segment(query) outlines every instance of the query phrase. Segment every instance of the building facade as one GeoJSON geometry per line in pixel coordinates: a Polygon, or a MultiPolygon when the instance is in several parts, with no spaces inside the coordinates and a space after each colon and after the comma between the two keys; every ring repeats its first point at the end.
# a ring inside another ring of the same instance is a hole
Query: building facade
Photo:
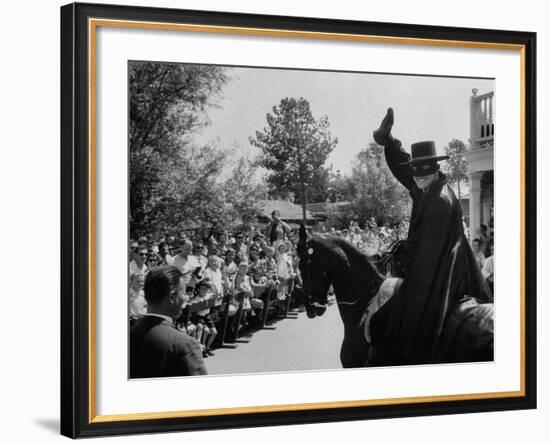
{"type": "Polygon", "coordinates": [[[469,146],[464,158],[468,161],[469,177],[469,222],[470,238],[475,238],[479,236],[479,231],[482,224],[486,225],[491,232],[494,222],[494,147],[494,111],[495,100],[494,91],[478,95],[478,90],[473,88],[470,100],[470,131],[469,146]]]}

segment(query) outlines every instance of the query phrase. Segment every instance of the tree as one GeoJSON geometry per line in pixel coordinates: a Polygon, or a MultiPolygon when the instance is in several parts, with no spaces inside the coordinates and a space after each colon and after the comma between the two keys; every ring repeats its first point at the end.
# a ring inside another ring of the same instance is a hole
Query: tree
{"type": "Polygon", "coordinates": [[[268,125],[261,131],[256,131],[255,137],[249,139],[252,145],[262,150],[257,163],[271,172],[267,179],[272,193],[293,192],[296,197],[296,201],[302,204],[305,219],[305,208],[307,200],[306,187],[314,184],[316,179],[321,179],[324,172],[320,169],[337,143],[337,138],[332,138],[330,133],[328,117],[324,116],[316,120],[312,114],[309,102],[303,98],[283,98],[278,106],[274,106],[271,113],[266,116],[268,125]]]}
{"type": "MultiPolygon", "coordinates": [[[[142,231],[152,227],[160,222],[173,211],[170,206],[182,207],[182,200],[192,201],[194,191],[188,194],[184,192],[182,180],[190,166],[187,162],[188,154],[197,152],[192,143],[192,135],[207,124],[206,108],[214,104],[213,100],[220,92],[222,87],[228,80],[227,69],[215,66],[170,64],[146,62],[132,62],[129,67],[129,109],[130,113],[129,130],[130,170],[130,205],[131,231],[142,231]]],[[[203,182],[216,169],[215,165],[221,160],[215,156],[209,164],[203,164],[203,182]]]]}
{"type": "Polygon", "coordinates": [[[340,170],[337,170],[333,173],[331,168],[330,180],[330,184],[329,191],[328,200],[333,203],[338,202],[351,201],[354,197],[356,193],[353,181],[352,181],[350,176],[342,174],[340,170]]]}
{"type": "Polygon", "coordinates": [[[129,142],[131,151],[138,151],[147,146],[157,146],[165,144],[164,149],[169,148],[175,137],[187,135],[198,130],[206,124],[203,118],[206,107],[213,104],[212,99],[220,92],[222,87],[228,80],[227,69],[215,66],[191,64],[186,65],[145,62],[132,62],[129,68],[130,117],[129,142]]]}
{"type": "Polygon", "coordinates": [[[408,193],[393,176],[384,158],[384,148],[375,143],[370,143],[368,147],[357,154],[356,162],[352,170],[350,179],[354,190],[354,195],[351,201],[350,210],[354,211],[354,217],[362,224],[372,216],[379,222],[398,222],[407,217],[410,210],[410,199],[408,193]]]}
{"type": "Polygon", "coordinates": [[[219,225],[225,227],[236,224],[239,221],[254,218],[259,212],[257,204],[260,200],[266,199],[267,195],[267,190],[264,182],[258,177],[256,165],[242,156],[235,163],[228,174],[228,178],[221,184],[220,194],[223,195],[224,207],[223,219],[221,219],[219,225]]]}
{"type": "Polygon", "coordinates": [[[444,165],[444,171],[450,183],[457,184],[459,202],[461,198],[461,188],[460,186],[461,182],[467,179],[468,167],[468,163],[464,158],[464,154],[466,151],[466,146],[461,140],[453,139],[449,144],[444,147],[445,152],[449,157],[449,158],[444,165]]]}
{"type": "Polygon", "coordinates": [[[223,86],[229,80],[227,69],[213,66],[146,63],[130,63],[130,120],[129,137],[130,159],[130,229],[132,237],[137,237],[150,233],[182,230],[191,226],[204,232],[214,229],[221,230],[239,223],[243,217],[255,214],[255,203],[265,195],[265,185],[256,178],[256,167],[239,155],[234,148],[212,143],[205,145],[196,145],[193,136],[208,123],[207,109],[213,105],[223,86]]]}
{"type": "Polygon", "coordinates": [[[146,233],[186,229],[190,225],[204,233],[210,230],[220,231],[235,226],[245,217],[253,216],[257,213],[256,202],[266,196],[265,186],[256,176],[256,167],[238,154],[233,149],[213,144],[202,146],[188,145],[179,154],[179,158],[176,164],[166,164],[162,170],[158,183],[152,190],[145,209],[146,216],[141,223],[131,222],[131,237],[138,237],[146,233]]]}

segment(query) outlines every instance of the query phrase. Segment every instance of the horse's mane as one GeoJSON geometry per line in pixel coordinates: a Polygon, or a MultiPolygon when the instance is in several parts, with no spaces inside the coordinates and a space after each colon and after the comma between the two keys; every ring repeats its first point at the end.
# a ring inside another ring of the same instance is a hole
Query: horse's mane
{"type": "Polygon", "coordinates": [[[310,238],[318,244],[325,248],[341,254],[340,251],[344,254],[350,265],[357,265],[363,268],[367,266],[372,269],[372,271],[378,274],[378,272],[372,264],[365,253],[360,250],[352,243],[345,239],[328,234],[311,234],[310,238]]]}

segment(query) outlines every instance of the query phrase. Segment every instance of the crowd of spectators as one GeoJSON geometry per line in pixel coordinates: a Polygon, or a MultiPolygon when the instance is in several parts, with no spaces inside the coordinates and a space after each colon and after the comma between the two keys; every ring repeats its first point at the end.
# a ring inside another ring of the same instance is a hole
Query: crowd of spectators
{"type": "Polygon", "coordinates": [[[371,218],[366,224],[364,229],[361,229],[357,221],[351,221],[349,228],[338,230],[334,228],[326,229],[322,227],[321,232],[328,233],[345,239],[352,243],[368,256],[374,258],[379,257],[390,251],[392,247],[396,242],[407,238],[409,223],[405,221],[391,225],[388,223],[378,226],[375,218],[371,218]]]}
{"type": "MultiPolygon", "coordinates": [[[[185,309],[176,321],[176,327],[199,342],[203,357],[214,356],[212,347],[220,336],[223,317],[230,318],[228,328],[233,334],[245,326],[263,326],[269,315],[279,315],[294,306],[293,291],[301,286],[296,249],[297,234],[279,216],[279,212],[273,211],[271,223],[262,231],[254,228],[240,229],[231,233],[226,231],[203,238],[183,231],[176,235],[146,235],[130,242],[129,314],[131,323],[147,312],[147,304],[143,292],[145,276],[150,269],[162,265],[172,265],[182,273],[188,298],[187,306],[196,304],[205,308],[195,308],[190,315],[185,309]]],[[[347,229],[320,228],[318,233],[327,233],[348,240],[374,260],[388,253],[396,242],[406,239],[409,227],[407,222],[379,226],[372,217],[363,228],[353,221],[347,229]]],[[[494,277],[493,250],[492,240],[483,234],[471,242],[475,257],[492,290],[494,277]]]]}
{"type": "Polygon", "coordinates": [[[200,305],[206,308],[194,309],[190,315],[185,309],[176,322],[177,328],[199,341],[204,358],[213,355],[212,347],[220,333],[221,322],[224,316],[231,318],[228,328],[233,334],[245,326],[264,326],[268,315],[278,315],[287,311],[291,306],[293,289],[302,285],[299,276],[295,234],[286,223],[281,220],[278,211],[273,211],[271,223],[263,230],[241,229],[232,234],[225,232],[203,238],[182,231],[178,236],[166,235],[159,237],[147,235],[130,242],[130,261],[129,314],[131,323],[148,311],[143,292],[145,276],[150,269],[160,265],[172,265],[182,273],[189,301],[187,305],[200,305]]]}
{"type": "Polygon", "coordinates": [[[483,275],[487,281],[494,296],[494,244],[493,233],[488,229],[486,225],[482,225],[477,233],[478,235],[472,242],[472,248],[474,255],[483,275]]]}

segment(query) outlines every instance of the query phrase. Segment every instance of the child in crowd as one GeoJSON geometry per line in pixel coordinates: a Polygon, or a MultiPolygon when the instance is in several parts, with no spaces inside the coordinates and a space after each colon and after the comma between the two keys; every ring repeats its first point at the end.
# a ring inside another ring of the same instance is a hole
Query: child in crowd
{"type": "Polygon", "coordinates": [[[192,254],[194,257],[199,263],[202,268],[202,272],[206,268],[208,260],[206,256],[205,255],[206,248],[203,244],[199,243],[197,243],[193,245],[193,250],[192,254]]]}
{"type": "Polygon", "coordinates": [[[260,245],[254,242],[251,246],[249,254],[249,268],[248,273],[255,297],[258,297],[262,295],[273,281],[269,281],[266,275],[263,259],[260,259],[260,245]]]}
{"type": "MultiPolygon", "coordinates": [[[[234,298],[236,302],[241,303],[242,301],[242,310],[244,314],[244,325],[246,325],[251,312],[252,312],[252,306],[250,300],[253,296],[253,291],[248,274],[249,267],[247,260],[242,260],[238,266],[238,271],[235,277],[234,284],[234,298]]],[[[239,323],[236,327],[240,327],[239,323]]]]}
{"type": "Polygon", "coordinates": [[[259,258],[260,247],[258,243],[254,242],[250,245],[249,258],[248,273],[250,285],[252,289],[253,295],[250,299],[250,303],[252,308],[251,317],[257,317],[257,314],[264,308],[264,303],[261,298],[269,286],[267,279],[264,273],[263,263],[259,258]]]}
{"type": "Polygon", "coordinates": [[[232,286],[234,279],[237,272],[238,268],[236,261],[236,251],[232,248],[228,248],[226,252],[225,257],[224,265],[222,269],[222,273],[228,280],[232,286]]]}
{"type": "Polygon", "coordinates": [[[277,275],[279,282],[277,289],[277,298],[281,301],[285,300],[288,294],[288,286],[289,282],[293,276],[293,271],[291,258],[288,254],[288,247],[284,242],[280,242],[277,246],[277,252],[275,256],[276,262],[277,275]]]}
{"type": "Polygon", "coordinates": [[[265,276],[270,279],[278,283],[277,272],[277,264],[275,258],[275,248],[267,246],[264,249],[265,258],[263,259],[264,265],[265,276]]]}
{"type": "MultiPolygon", "coordinates": [[[[179,330],[196,339],[199,333],[202,333],[202,327],[198,327],[198,325],[189,319],[188,311],[186,306],[182,311],[181,315],[177,318],[176,322],[176,326],[179,330]]],[[[186,288],[187,299],[192,300],[194,296],[194,289],[191,285],[186,288]]],[[[190,318],[194,320],[196,318],[190,318]]]]}
{"type": "Polygon", "coordinates": [[[211,283],[212,287],[212,291],[211,296],[216,297],[216,306],[220,305],[222,301],[224,293],[223,275],[221,269],[221,259],[216,255],[210,255],[208,258],[207,268],[204,271],[204,278],[211,283]]]}
{"type": "MultiPolygon", "coordinates": [[[[211,349],[212,344],[217,336],[217,330],[215,326],[213,316],[211,312],[211,308],[207,307],[196,312],[196,316],[198,317],[198,322],[202,327],[202,333],[199,341],[203,349],[203,357],[213,356],[214,354],[211,349]]],[[[212,283],[209,282],[204,279],[198,284],[196,300],[199,302],[208,301],[213,296],[215,296],[215,288],[212,283]]]]}

